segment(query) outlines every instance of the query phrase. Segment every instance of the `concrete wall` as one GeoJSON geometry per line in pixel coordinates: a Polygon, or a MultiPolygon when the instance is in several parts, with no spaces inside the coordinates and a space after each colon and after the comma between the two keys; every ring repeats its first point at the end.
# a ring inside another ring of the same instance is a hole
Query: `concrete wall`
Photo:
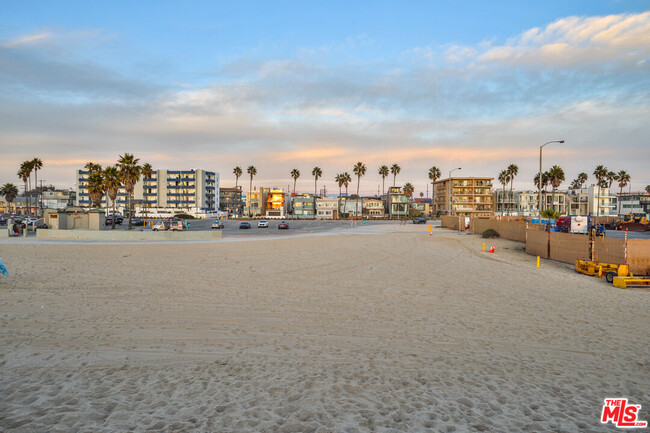
{"type": "Polygon", "coordinates": [[[106,230],[102,231],[90,230],[37,230],[37,238],[54,239],[70,239],[100,241],[145,241],[178,240],[213,240],[222,238],[222,233],[220,230],[200,231],[160,232],[146,231],[106,230]]]}

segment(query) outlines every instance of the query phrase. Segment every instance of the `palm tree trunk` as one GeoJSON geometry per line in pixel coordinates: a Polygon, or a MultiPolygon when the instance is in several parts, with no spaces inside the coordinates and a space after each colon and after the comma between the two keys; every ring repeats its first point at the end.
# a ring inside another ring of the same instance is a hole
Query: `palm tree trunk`
{"type": "MultiPolygon", "coordinates": [[[[621,212],[621,208],[620,199],[616,201],[618,201],[618,208],[619,206],[618,213],[620,216],[621,212]]],[[[621,185],[620,189],[620,193],[622,196],[622,188],[623,188],[621,185]]]]}
{"type": "Polygon", "coordinates": [[[316,196],[317,186],[317,179],[315,176],[315,189],[314,196],[316,196]]]}
{"type": "Polygon", "coordinates": [[[355,207],[355,218],[358,217],[358,206],[360,197],[359,196],[359,190],[360,180],[360,176],[358,176],[357,196],[355,207]]]}
{"type": "Polygon", "coordinates": [[[35,177],[35,188],[37,192],[36,201],[36,206],[37,210],[36,214],[38,217],[39,213],[38,211],[39,205],[39,201],[38,186],[37,171],[38,171],[35,167],[34,171],[35,177]]]}
{"type": "Polygon", "coordinates": [[[382,176],[382,197],[385,193],[385,178],[386,177],[382,176]]]}
{"type": "Polygon", "coordinates": [[[128,194],[129,216],[129,220],[128,229],[131,230],[132,230],[132,217],[133,213],[132,204],[132,199],[130,191],[128,194]]]}
{"type": "Polygon", "coordinates": [[[248,205],[249,210],[248,215],[249,213],[249,219],[252,215],[251,209],[252,205],[252,198],[251,194],[252,188],[252,178],[253,180],[252,174],[250,178],[249,191],[249,197],[248,201],[249,203],[249,207],[248,205]]]}
{"type": "Polygon", "coordinates": [[[552,195],[552,202],[553,210],[556,211],[557,211],[556,209],[554,200],[555,198],[556,187],[554,185],[552,195]]]}
{"type": "Polygon", "coordinates": [[[294,177],[294,182],[293,193],[295,196],[296,187],[296,183],[297,179],[295,178],[294,177]]]}
{"type": "Polygon", "coordinates": [[[115,229],[116,221],[116,205],[117,195],[114,200],[112,200],[113,209],[112,218],[112,228],[110,229],[114,230],[115,229]]]}
{"type": "Polygon", "coordinates": [[[393,185],[395,188],[396,180],[396,173],[394,176],[394,185],[393,185]]]}

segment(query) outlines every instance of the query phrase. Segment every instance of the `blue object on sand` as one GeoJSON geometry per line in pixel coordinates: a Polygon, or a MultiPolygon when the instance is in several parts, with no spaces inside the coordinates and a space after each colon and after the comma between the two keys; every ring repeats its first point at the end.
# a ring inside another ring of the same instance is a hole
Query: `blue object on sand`
{"type": "Polygon", "coordinates": [[[4,265],[1,259],[0,260],[0,274],[7,276],[9,276],[9,272],[8,271],[4,265]]]}

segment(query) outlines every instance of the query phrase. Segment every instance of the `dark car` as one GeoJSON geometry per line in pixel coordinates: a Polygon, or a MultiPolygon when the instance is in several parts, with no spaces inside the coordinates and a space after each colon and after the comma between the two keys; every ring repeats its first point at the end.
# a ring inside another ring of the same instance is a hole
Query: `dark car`
{"type": "Polygon", "coordinates": [[[427,220],[425,218],[421,217],[417,217],[413,219],[413,224],[426,224],[427,220]]]}
{"type": "Polygon", "coordinates": [[[143,226],[144,224],[144,220],[140,218],[132,218],[132,225],[135,226],[143,226]]]}
{"type": "Polygon", "coordinates": [[[288,229],[289,227],[288,223],[285,221],[283,221],[278,224],[278,229],[288,229]]]}
{"type": "Polygon", "coordinates": [[[123,223],[123,217],[120,215],[108,215],[105,220],[105,225],[112,225],[113,218],[115,218],[115,224],[120,225],[123,223]]]}
{"type": "Polygon", "coordinates": [[[7,224],[7,220],[4,216],[0,216],[0,225],[5,225],[7,224]]]}
{"type": "Polygon", "coordinates": [[[242,221],[239,226],[239,229],[249,229],[251,228],[251,224],[250,223],[246,221],[242,221]]]}

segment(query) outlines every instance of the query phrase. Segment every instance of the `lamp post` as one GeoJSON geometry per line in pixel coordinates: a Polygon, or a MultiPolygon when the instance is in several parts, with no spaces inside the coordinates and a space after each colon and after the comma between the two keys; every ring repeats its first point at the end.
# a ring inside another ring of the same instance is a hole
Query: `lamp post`
{"type": "Polygon", "coordinates": [[[462,169],[459,167],[453,169],[449,171],[449,175],[450,195],[449,203],[450,207],[450,215],[453,215],[453,188],[452,179],[451,175],[453,171],[462,169]]]}
{"type": "Polygon", "coordinates": [[[540,219],[540,223],[541,221],[541,212],[542,190],[541,186],[542,182],[542,150],[545,145],[552,143],[559,143],[561,144],[565,142],[564,140],[557,140],[555,141],[550,141],[540,146],[540,163],[539,167],[538,186],[539,191],[538,192],[538,215],[540,219]]]}

